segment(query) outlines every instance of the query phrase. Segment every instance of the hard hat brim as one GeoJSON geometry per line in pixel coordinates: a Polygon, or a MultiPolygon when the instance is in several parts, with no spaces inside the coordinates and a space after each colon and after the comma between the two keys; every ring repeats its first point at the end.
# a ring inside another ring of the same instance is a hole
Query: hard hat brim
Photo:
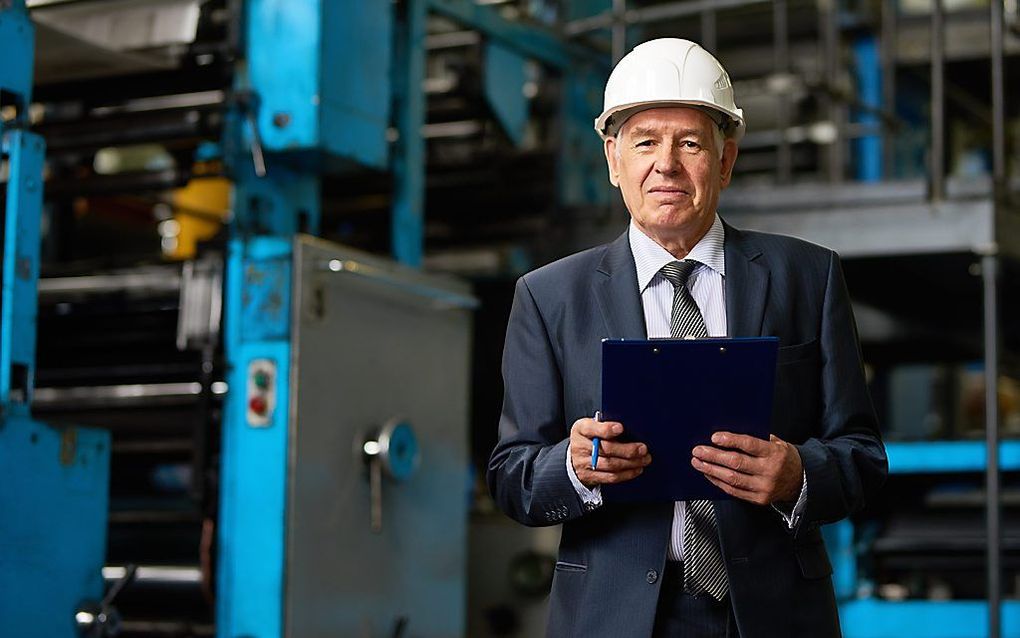
{"type": "Polygon", "coordinates": [[[662,100],[660,101],[645,101],[619,105],[602,113],[594,122],[594,127],[600,138],[604,141],[610,137],[615,137],[619,129],[625,121],[637,113],[654,108],[673,107],[686,107],[706,111],[709,115],[718,114],[734,124],[724,129],[725,137],[738,143],[745,133],[745,125],[742,110],[738,109],[734,112],[721,108],[717,105],[706,101],[692,100],[662,100]],[[612,121],[612,130],[607,129],[610,119],[618,115],[622,115],[619,121],[612,121]]]}

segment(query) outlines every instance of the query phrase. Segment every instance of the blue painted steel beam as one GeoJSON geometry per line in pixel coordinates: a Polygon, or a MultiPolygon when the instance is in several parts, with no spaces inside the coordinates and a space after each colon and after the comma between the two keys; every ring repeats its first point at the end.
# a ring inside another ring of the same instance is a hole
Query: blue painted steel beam
{"type": "MultiPolygon", "coordinates": [[[[923,441],[921,442],[886,442],[890,473],[919,473],[977,472],[983,471],[986,465],[986,444],[982,441],[923,441]]],[[[1020,470],[1020,440],[1007,440],[1000,443],[999,448],[1000,468],[1004,471],[1020,470]]]]}
{"type": "MultiPolygon", "coordinates": [[[[845,638],[987,638],[987,604],[983,601],[924,601],[920,600],[900,601],[888,601],[865,599],[840,604],[841,624],[845,638]]],[[[1020,601],[1010,600],[1002,604],[1002,636],[1020,636],[1020,601]]]]}
{"type": "Polygon", "coordinates": [[[6,205],[3,253],[2,292],[0,327],[0,416],[14,414],[25,416],[29,414],[34,376],[37,304],[37,284],[39,266],[43,163],[45,148],[42,138],[26,131],[14,130],[4,133],[0,142],[9,160],[9,175],[6,191],[6,205]]]}
{"type": "Polygon", "coordinates": [[[559,151],[557,174],[559,201],[561,205],[578,207],[605,206],[609,204],[612,190],[610,185],[602,147],[602,142],[594,130],[593,122],[601,110],[605,83],[609,74],[608,68],[591,65],[577,67],[563,77],[560,112],[561,132],[561,145],[559,151]]]}
{"type": "Polygon", "coordinates": [[[425,75],[426,0],[408,0],[404,5],[406,12],[396,30],[395,48],[397,59],[394,84],[396,91],[396,118],[399,137],[393,158],[395,189],[392,213],[391,240],[393,257],[400,263],[413,267],[421,267],[424,250],[425,158],[425,143],[421,133],[426,117],[425,95],[422,85],[425,75]]]}
{"type": "MultiPolygon", "coordinates": [[[[292,245],[289,236],[248,237],[236,231],[228,246],[224,319],[225,353],[229,364],[228,385],[231,389],[226,398],[222,444],[217,611],[217,637],[282,638],[284,621],[286,477],[288,442],[291,271],[292,245]],[[271,360],[276,366],[275,383],[276,403],[269,423],[255,427],[247,422],[248,363],[256,359],[271,360]]],[[[243,181],[237,189],[243,193],[243,181]]]]}
{"type": "Polygon", "coordinates": [[[515,51],[497,41],[490,41],[485,44],[485,66],[483,82],[485,95],[490,107],[507,135],[514,144],[519,146],[523,143],[529,112],[529,100],[524,94],[524,86],[527,80],[527,60],[515,51]]]}
{"type": "Polygon", "coordinates": [[[567,71],[580,62],[590,63],[609,68],[609,57],[583,46],[570,42],[550,29],[519,21],[511,21],[503,18],[493,6],[481,5],[471,0],[428,0],[429,8],[437,13],[444,15],[480,32],[485,36],[499,40],[507,46],[516,50],[523,56],[533,58],[555,68],[567,71]]]}
{"type": "MultiPolygon", "coordinates": [[[[858,98],[868,109],[856,109],[854,121],[867,126],[876,126],[881,122],[878,113],[882,107],[882,71],[877,38],[873,35],[865,35],[857,38],[853,44],[854,68],[858,98]]],[[[874,182],[882,179],[883,166],[882,141],[880,135],[874,134],[861,137],[854,141],[855,155],[854,159],[856,178],[861,181],[874,182]]]]}
{"type": "Polygon", "coordinates": [[[3,214],[2,276],[0,311],[0,631],[3,635],[72,638],[78,635],[73,618],[82,603],[99,603],[103,594],[102,568],[105,556],[110,442],[109,432],[85,428],[52,427],[31,419],[30,410],[34,376],[44,157],[46,148],[42,138],[21,128],[27,121],[26,106],[31,102],[34,32],[22,0],[0,4],[0,89],[14,96],[19,113],[13,122],[0,123],[0,154],[8,158],[8,176],[3,214]]]}
{"type": "Polygon", "coordinates": [[[0,1],[0,50],[2,63],[0,63],[0,88],[16,97],[21,108],[27,106],[31,100],[34,60],[34,30],[25,8],[24,0],[13,0],[5,4],[0,1]]]}

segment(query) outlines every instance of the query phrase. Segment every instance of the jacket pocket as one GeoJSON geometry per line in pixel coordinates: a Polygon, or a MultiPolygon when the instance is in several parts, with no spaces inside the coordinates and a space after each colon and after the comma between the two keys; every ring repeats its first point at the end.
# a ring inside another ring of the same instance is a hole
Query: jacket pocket
{"type": "Polygon", "coordinates": [[[777,365],[783,365],[793,363],[812,358],[818,354],[818,340],[816,339],[809,342],[787,346],[779,347],[777,355],[777,365]]]}
{"type": "Polygon", "coordinates": [[[562,561],[557,561],[555,565],[555,571],[574,572],[587,572],[587,566],[580,564],[562,561]]]}

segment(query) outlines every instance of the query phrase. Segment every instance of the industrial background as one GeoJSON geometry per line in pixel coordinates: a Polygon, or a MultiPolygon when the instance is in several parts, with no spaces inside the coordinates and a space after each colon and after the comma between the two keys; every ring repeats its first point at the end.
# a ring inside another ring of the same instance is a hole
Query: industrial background
{"type": "Polygon", "coordinates": [[[600,141],[591,128],[611,65],[637,42],[664,35],[698,40],[728,68],[748,122],[732,187],[721,196],[720,213],[732,224],[805,237],[841,252],[857,314],[869,379],[888,444],[891,474],[881,502],[825,532],[846,638],[971,638],[1020,635],[1020,181],[1020,11],[1013,0],[0,0],[0,207],[4,211],[0,348],[0,636],[15,638],[210,636],[229,638],[540,636],[559,528],[527,529],[496,513],[482,482],[501,403],[501,345],[516,276],[560,256],[615,237],[625,228],[627,213],[607,182],[600,141]]]}

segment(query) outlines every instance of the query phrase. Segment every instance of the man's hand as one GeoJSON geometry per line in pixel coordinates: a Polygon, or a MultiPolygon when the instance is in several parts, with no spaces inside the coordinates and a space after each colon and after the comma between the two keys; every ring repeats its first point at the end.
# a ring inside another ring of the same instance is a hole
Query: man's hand
{"type": "Polygon", "coordinates": [[[709,481],[730,495],[760,505],[796,500],[800,492],[803,475],[803,467],[797,448],[772,434],[767,442],[755,437],[727,432],[717,432],[712,437],[713,446],[698,446],[693,449],[692,465],[704,474],[709,481]]]}
{"type": "Polygon", "coordinates": [[[591,488],[596,485],[618,483],[633,479],[640,474],[652,460],[645,443],[625,443],[614,441],[623,431],[623,425],[617,422],[600,422],[590,418],[582,418],[574,422],[570,434],[570,450],[572,466],[578,478],[586,487],[591,488]],[[600,437],[600,452],[597,462],[596,470],[591,470],[591,458],[593,446],[592,437],[600,437]]]}

